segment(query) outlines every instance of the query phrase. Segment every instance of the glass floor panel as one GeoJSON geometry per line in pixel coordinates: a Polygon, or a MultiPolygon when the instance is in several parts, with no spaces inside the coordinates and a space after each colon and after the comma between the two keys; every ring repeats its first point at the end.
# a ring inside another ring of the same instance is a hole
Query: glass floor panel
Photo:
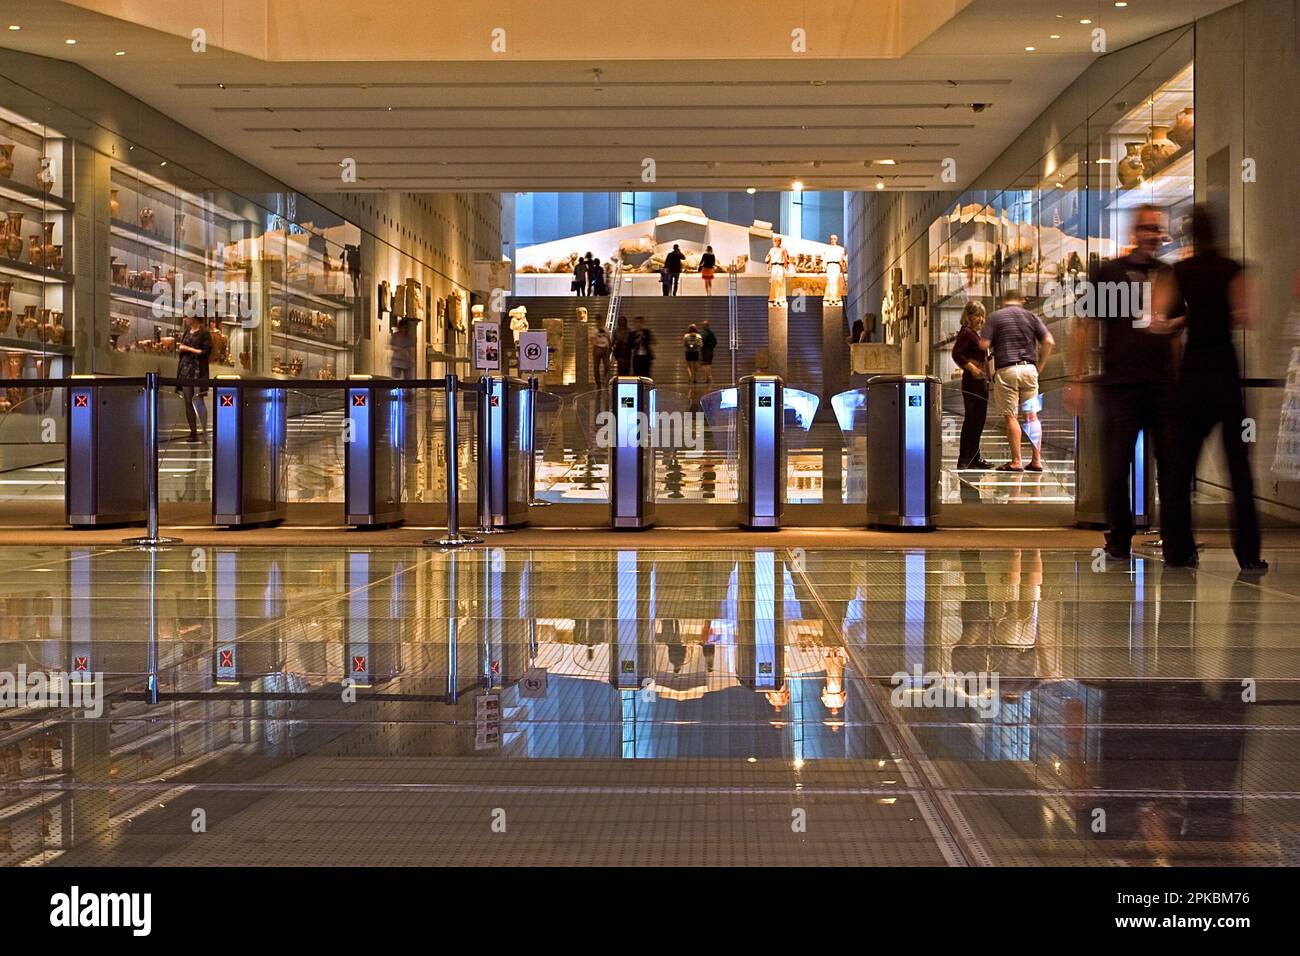
{"type": "Polygon", "coordinates": [[[7,865],[193,864],[1004,865],[1300,864],[1300,563],[1292,552],[1272,553],[1268,576],[1239,579],[1229,553],[1208,552],[1199,571],[1174,570],[1142,557],[1098,571],[1087,551],[487,549],[451,553],[405,548],[66,548],[0,548],[0,863],[7,865]],[[32,675],[50,681],[42,698],[32,675]]]}

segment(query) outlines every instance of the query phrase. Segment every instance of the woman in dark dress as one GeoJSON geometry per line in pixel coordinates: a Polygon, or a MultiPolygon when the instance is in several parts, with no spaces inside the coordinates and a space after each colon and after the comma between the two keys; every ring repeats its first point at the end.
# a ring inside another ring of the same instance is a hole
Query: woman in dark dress
{"type": "Polygon", "coordinates": [[[1269,567],[1260,557],[1261,544],[1246,431],[1247,418],[1237,355],[1232,337],[1234,329],[1254,327],[1255,315],[1244,267],[1218,251],[1213,220],[1206,207],[1195,206],[1190,220],[1194,254],[1178,263],[1156,285],[1153,327],[1165,332],[1187,331],[1178,380],[1178,426],[1180,430],[1171,500],[1162,502],[1162,526],[1167,564],[1195,567],[1197,559],[1191,516],[1191,491],[1202,446],[1214,426],[1219,426],[1233,494],[1233,549],[1241,570],[1261,572],[1269,567]]]}
{"type": "Polygon", "coordinates": [[[984,469],[992,467],[991,463],[982,457],[980,441],[987,417],[989,380],[989,352],[981,347],[979,331],[985,321],[986,311],[982,304],[974,300],[967,302],[963,311],[960,328],[952,350],[953,362],[962,369],[962,392],[964,411],[957,468],[984,469]]]}
{"type": "MultiPolygon", "coordinates": [[[[209,377],[209,358],[213,347],[212,338],[203,319],[197,316],[190,316],[187,320],[188,327],[177,346],[178,354],[177,380],[182,383],[206,381],[209,377]]],[[[195,406],[196,401],[203,402],[206,390],[196,398],[196,385],[183,384],[178,387],[183,397],[185,414],[189,429],[188,443],[201,441],[198,432],[198,418],[195,406]]]]}

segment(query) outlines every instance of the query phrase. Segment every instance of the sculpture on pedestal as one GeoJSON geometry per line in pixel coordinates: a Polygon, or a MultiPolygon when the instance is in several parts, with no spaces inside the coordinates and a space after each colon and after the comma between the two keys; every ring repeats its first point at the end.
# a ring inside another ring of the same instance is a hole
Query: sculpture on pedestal
{"type": "Polygon", "coordinates": [[[832,234],[829,238],[830,249],[823,255],[827,279],[824,295],[824,305],[842,305],[841,290],[842,270],[847,267],[847,258],[845,249],[838,244],[838,235],[832,234]]]}
{"type": "Polygon", "coordinates": [[[773,236],[773,245],[765,257],[765,261],[769,268],[770,274],[769,304],[786,307],[786,277],[789,260],[789,254],[782,244],[782,236],[773,236]]]}

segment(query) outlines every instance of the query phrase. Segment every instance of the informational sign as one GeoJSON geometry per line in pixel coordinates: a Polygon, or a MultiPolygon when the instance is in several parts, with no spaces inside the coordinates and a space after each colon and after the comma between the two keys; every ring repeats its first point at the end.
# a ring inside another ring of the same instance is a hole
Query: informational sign
{"type": "Polygon", "coordinates": [[[474,368],[481,371],[499,370],[501,366],[500,343],[500,327],[496,322],[483,321],[473,323],[474,359],[474,368]]]}
{"type": "Polygon", "coordinates": [[[519,697],[524,698],[545,698],[548,693],[548,672],[541,668],[530,668],[519,680],[519,697]]]}
{"type": "Polygon", "coordinates": [[[519,367],[519,372],[543,372],[549,369],[549,356],[546,331],[528,331],[520,333],[518,341],[519,367]]]}
{"type": "Polygon", "coordinates": [[[480,695],[476,700],[476,725],[475,746],[477,750],[495,749],[501,745],[501,707],[500,694],[491,692],[480,695]]]}

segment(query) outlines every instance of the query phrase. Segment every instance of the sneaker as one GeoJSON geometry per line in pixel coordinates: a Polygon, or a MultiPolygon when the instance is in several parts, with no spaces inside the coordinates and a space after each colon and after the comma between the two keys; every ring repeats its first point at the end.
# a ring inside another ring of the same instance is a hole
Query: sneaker
{"type": "Polygon", "coordinates": [[[970,462],[967,467],[971,469],[986,470],[992,469],[994,467],[993,463],[982,457],[980,457],[970,462]]]}
{"type": "Polygon", "coordinates": [[[1240,563],[1240,570],[1245,573],[1264,573],[1268,571],[1269,567],[1268,562],[1262,559],[1256,559],[1256,560],[1240,563]]]}

